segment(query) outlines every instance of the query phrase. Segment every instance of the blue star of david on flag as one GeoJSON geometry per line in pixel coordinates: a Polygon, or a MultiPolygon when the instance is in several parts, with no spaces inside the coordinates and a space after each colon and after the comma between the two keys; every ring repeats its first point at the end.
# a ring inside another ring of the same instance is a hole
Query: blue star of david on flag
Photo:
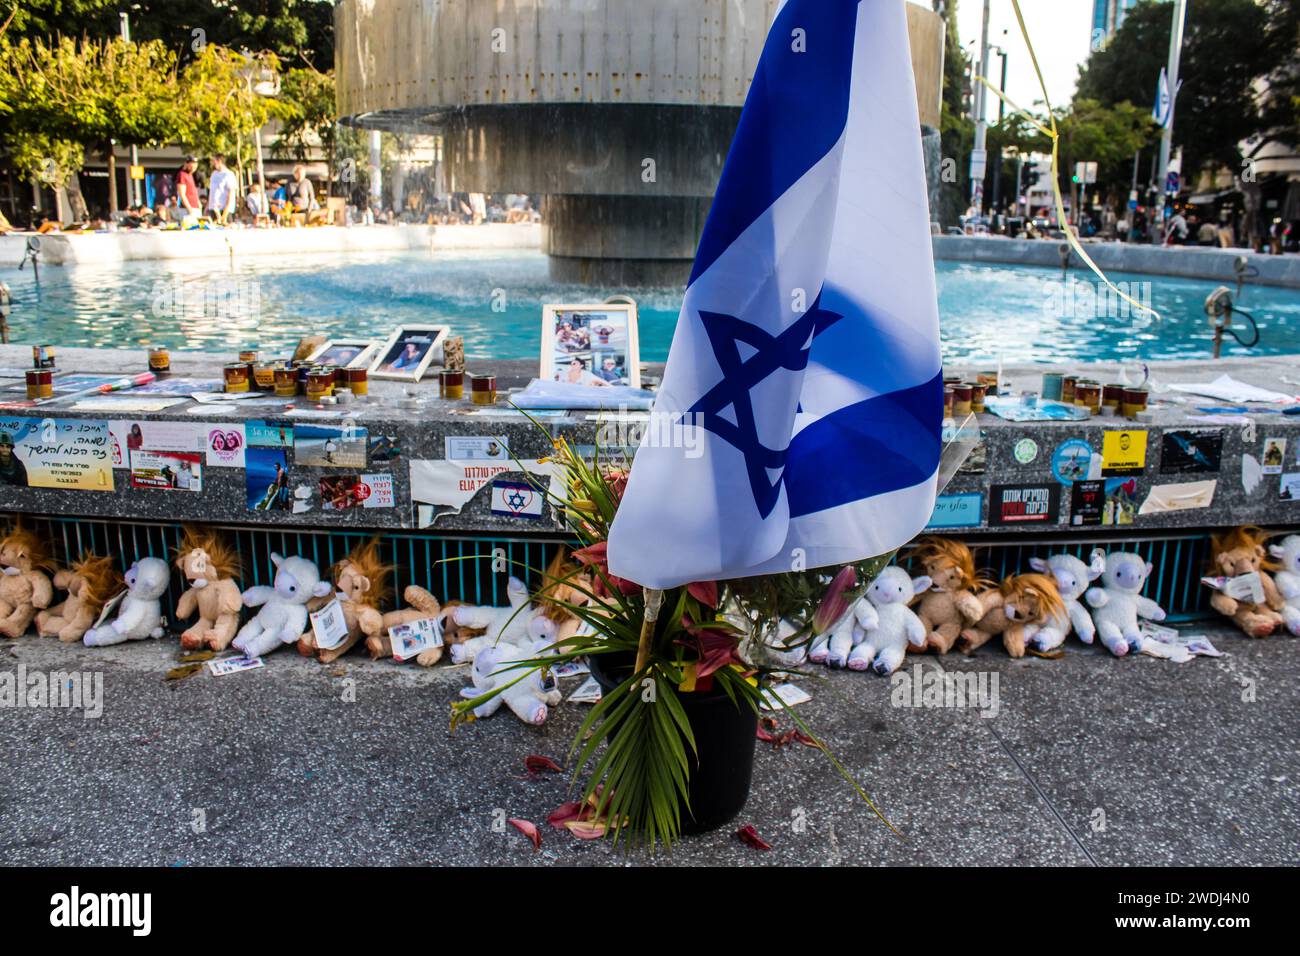
{"type": "Polygon", "coordinates": [[[807,367],[811,347],[816,338],[844,316],[821,308],[819,297],[801,318],[775,337],[761,327],[734,316],[705,310],[700,312],[700,319],[724,378],[687,410],[687,415],[698,414],[700,426],[742,452],[755,504],[762,518],[770,515],[779,497],[789,446],[778,449],[768,447],[760,441],[751,391],[779,370],[801,372],[807,367]],[[740,342],[755,350],[748,358],[742,360],[739,347],[740,342]],[[723,415],[730,408],[734,421],[723,415]],[[769,478],[769,472],[778,472],[776,479],[769,478]]]}

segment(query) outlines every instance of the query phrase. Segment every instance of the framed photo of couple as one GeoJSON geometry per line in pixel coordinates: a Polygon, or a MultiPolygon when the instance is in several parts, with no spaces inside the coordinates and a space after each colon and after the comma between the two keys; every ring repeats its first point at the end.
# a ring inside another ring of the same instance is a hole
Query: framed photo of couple
{"type": "Polygon", "coordinates": [[[373,378],[415,382],[419,381],[435,358],[450,330],[448,326],[435,325],[427,326],[406,325],[396,328],[375,355],[368,374],[373,378]]]}
{"type": "Polygon", "coordinates": [[[639,350],[636,305],[607,303],[584,305],[543,305],[541,370],[540,377],[545,380],[598,387],[620,385],[640,388],[639,350]]]}

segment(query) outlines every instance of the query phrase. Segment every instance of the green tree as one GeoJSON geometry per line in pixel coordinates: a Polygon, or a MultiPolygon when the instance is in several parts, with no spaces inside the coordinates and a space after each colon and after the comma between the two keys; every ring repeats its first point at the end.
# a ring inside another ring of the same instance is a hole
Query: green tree
{"type": "Polygon", "coordinates": [[[317,144],[326,151],[328,170],[326,196],[333,195],[338,126],[335,114],[335,86],[332,73],[323,73],[310,68],[292,69],[285,75],[281,93],[286,105],[294,111],[283,122],[275,150],[277,155],[305,162],[310,150],[317,144]]]}
{"type": "Polygon", "coordinates": [[[966,110],[968,59],[961,44],[957,26],[957,0],[932,0],[933,9],[944,17],[946,31],[940,132],[942,158],[939,221],[946,225],[955,224],[966,209],[970,190],[967,158],[973,145],[974,125],[966,110]]]}
{"type": "MultiPolygon", "coordinates": [[[[1184,173],[1190,173],[1205,166],[1221,164],[1235,170],[1241,167],[1240,143],[1262,131],[1262,121],[1256,105],[1255,80],[1279,65],[1277,41],[1271,33],[1267,8],[1253,0],[1200,0],[1189,5],[1181,62],[1182,88],[1178,95],[1174,142],[1184,150],[1184,173]]],[[[1077,97],[1111,107],[1121,103],[1142,104],[1147,110],[1153,101],[1160,69],[1166,63],[1173,8],[1171,3],[1142,2],[1131,11],[1107,48],[1093,53],[1080,71],[1077,97]]]]}

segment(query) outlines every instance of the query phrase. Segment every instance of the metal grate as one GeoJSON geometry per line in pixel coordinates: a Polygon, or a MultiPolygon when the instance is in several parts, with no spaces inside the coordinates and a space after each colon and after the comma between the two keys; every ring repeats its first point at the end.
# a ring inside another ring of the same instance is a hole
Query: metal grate
{"type": "MultiPolygon", "coordinates": [[[[385,532],[380,535],[381,553],[394,568],[392,587],[398,599],[407,585],[416,584],[430,590],[440,601],[459,600],[473,604],[506,605],[508,577],[518,576],[533,589],[539,586],[541,572],[566,541],[561,537],[444,536],[417,532],[385,532]]],[[[113,556],[123,571],[142,556],[173,560],[182,535],[181,524],[115,521],[57,516],[26,517],[23,525],[50,541],[56,561],[65,566],[85,552],[113,556]]],[[[300,555],[313,561],[324,573],[353,548],[373,536],[368,533],[335,531],[214,526],[228,534],[244,560],[243,588],[271,583],[275,572],[269,554],[300,555]]],[[[170,607],[179,599],[181,584],[174,575],[167,599],[170,607]]]]}

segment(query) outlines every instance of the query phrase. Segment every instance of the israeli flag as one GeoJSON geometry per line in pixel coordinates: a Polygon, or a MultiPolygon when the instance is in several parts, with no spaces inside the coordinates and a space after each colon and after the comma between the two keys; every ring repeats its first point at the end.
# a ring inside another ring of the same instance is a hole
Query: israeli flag
{"type": "Polygon", "coordinates": [[[1159,76],[1156,99],[1152,113],[1153,120],[1162,128],[1168,125],[1172,105],[1167,70],[1162,66],[1159,76]]]}
{"type": "Polygon", "coordinates": [[[928,203],[904,0],[789,0],[776,12],[699,246],[653,413],[610,535],[610,573],[652,587],[842,564],[897,549],[925,527],[933,511],[940,446],[942,379],[928,203]]]}

